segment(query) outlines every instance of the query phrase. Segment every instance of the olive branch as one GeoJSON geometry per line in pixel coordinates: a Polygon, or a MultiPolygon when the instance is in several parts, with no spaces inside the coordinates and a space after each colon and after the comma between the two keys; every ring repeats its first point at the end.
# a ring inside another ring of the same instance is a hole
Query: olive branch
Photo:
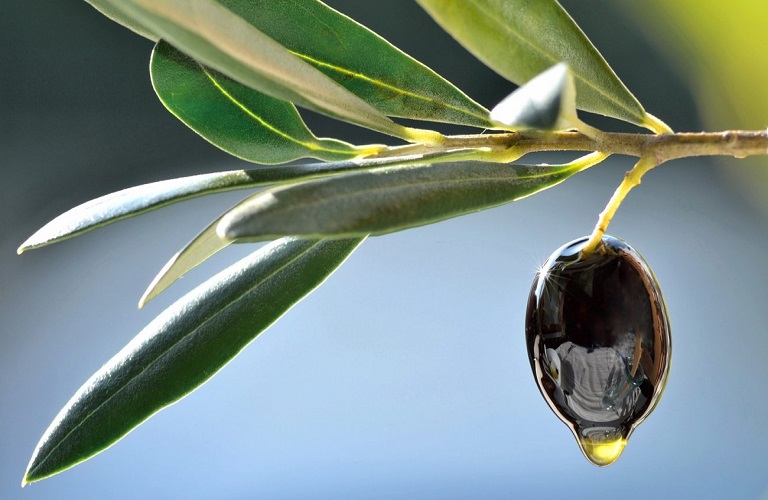
{"type": "Polygon", "coordinates": [[[331,275],[368,236],[387,234],[502,205],[541,192],[616,154],[640,158],[606,205],[583,252],[594,252],[624,198],[649,170],[677,158],[719,155],[741,157],[768,154],[768,132],[677,133],[645,110],[556,0],[474,0],[467,2],[419,0],[419,4],[460,43],[492,69],[520,87],[489,111],[455,86],[368,29],[317,0],[276,1],[268,0],[87,0],[102,13],[156,43],[149,63],[154,90],[167,109],[210,143],[258,167],[171,179],[112,193],[69,210],[46,225],[20,246],[19,253],[73,237],[97,228],[191,198],[233,190],[260,189],[210,223],[160,271],[141,299],[141,305],[159,294],[181,276],[230,244],[274,241],[210,279],[165,311],[79,389],[45,432],[33,454],[22,484],[55,475],[101,452],[153,415],[203,384],[255,338],[331,275]],[[338,138],[319,138],[303,123],[298,107],[382,133],[406,145],[352,144],[338,138]],[[649,129],[650,133],[621,133],[599,130],[581,120],[578,110],[596,113],[649,129]],[[526,154],[544,151],[584,152],[583,156],[562,165],[529,165],[518,162],[526,154]],[[433,129],[402,126],[393,117],[478,128],[479,133],[449,137],[433,129]],[[306,157],[318,162],[289,163],[306,157]],[[329,32],[337,43],[327,43],[329,32]]]}

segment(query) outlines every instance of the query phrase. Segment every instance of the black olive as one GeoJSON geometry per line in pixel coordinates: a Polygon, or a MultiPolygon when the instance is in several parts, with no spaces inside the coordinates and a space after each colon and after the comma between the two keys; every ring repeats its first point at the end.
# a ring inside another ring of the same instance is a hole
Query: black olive
{"type": "Polygon", "coordinates": [[[554,413],[570,428],[586,458],[598,466],[610,465],[618,458],[632,432],[652,411],[662,395],[669,372],[671,353],[670,329],[665,304],[655,276],[641,255],[624,241],[606,235],[593,253],[585,255],[581,252],[588,240],[587,236],[562,246],[550,256],[534,281],[529,298],[526,317],[526,341],[532,369],[540,391],[554,413]]]}

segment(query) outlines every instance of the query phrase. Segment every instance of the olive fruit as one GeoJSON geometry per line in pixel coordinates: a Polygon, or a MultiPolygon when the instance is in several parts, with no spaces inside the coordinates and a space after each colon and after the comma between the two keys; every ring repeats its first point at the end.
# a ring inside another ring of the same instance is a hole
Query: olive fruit
{"type": "Polygon", "coordinates": [[[597,466],[610,465],[619,457],[633,431],[652,411],[662,395],[669,372],[671,353],[670,329],[666,309],[658,283],[649,266],[636,250],[620,239],[605,235],[594,251],[585,255],[582,251],[589,238],[585,237],[562,246],[549,257],[534,281],[528,301],[526,317],[526,343],[533,373],[541,393],[555,414],[570,428],[586,458],[597,466]]]}

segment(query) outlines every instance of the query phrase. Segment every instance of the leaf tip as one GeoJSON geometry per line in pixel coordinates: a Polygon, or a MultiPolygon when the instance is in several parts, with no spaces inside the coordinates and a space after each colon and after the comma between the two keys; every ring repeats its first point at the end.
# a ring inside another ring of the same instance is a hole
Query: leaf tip
{"type": "Polygon", "coordinates": [[[174,281],[168,282],[165,279],[168,273],[180,256],[180,253],[177,253],[168,261],[153,279],[139,300],[138,304],[138,308],[141,309],[151,300],[156,297],[169,286],[174,281]]]}
{"type": "Polygon", "coordinates": [[[25,473],[22,479],[21,484],[21,488],[25,488],[28,485],[41,480],[46,477],[36,477],[29,468],[25,473]]]}
{"type": "Polygon", "coordinates": [[[139,300],[137,305],[139,310],[140,309],[144,309],[143,308],[146,304],[153,297],[148,297],[148,294],[149,290],[148,290],[146,291],[145,291],[141,298],[139,300]]]}
{"type": "Polygon", "coordinates": [[[20,255],[29,250],[37,248],[44,245],[45,243],[35,236],[39,233],[39,231],[23,242],[17,249],[17,254],[20,255]]]}
{"type": "Polygon", "coordinates": [[[167,288],[169,284],[159,284],[165,275],[165,268],[153,280],[145,291],[141,297],[138,302],[138,309],[142,309],[148,302],[155,298],[167,288]]]}
{"type": "Polygon", "coordinates": [[[50,475],[44,475],[36,474],[34,470],[38,467],[34,467],[35,457],[33,457],[32,462],[28,466],[25,472],[21,482],[21,489],[32,483],[34,483],[46,478],[50,475]]]}
{"type": "Polygon", "coordinates": [[[138,309],[142,309],[148,302],[154,298],[160,293],[157,289],[158,282],[163,275],[162,270],[161,273],[153,280],[145,291],[140,298],[138,302],[138,309]]]}

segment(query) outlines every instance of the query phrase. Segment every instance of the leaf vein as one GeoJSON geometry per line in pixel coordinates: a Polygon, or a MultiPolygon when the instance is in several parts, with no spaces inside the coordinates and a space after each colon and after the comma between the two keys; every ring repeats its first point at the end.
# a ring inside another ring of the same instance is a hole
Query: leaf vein
{"type": "Polygon", "coordinates": [[[246,106],[224,88],[224,87],[209,70],[202,65],[200,65],[201,70],[215,87],[227,99],[249,117],[265,128],[279,136],[294,143],[313,151],[323,151],[331,153],[348,154],[351,152],[346,150],[341,150],[325,147],[316,142],[310,142],[302,141],[295,137],[273,126],[246,106]]]}
{"type": "Polygon", "coordinates": [[[294,51],[290,51],[295,55],[317,66],[327,68],[342,74],[363,80],[371,84],[394,92],[401,95],[430,103],[434,103],[451,110],[481,120],[488,121],[488,117],[483,115],[471,112],[465,109],[451,104],[444,101],[439,101],[431,97],[406,90],[386,82],[346,68],[323,61],[317,59],[305,54],[294,51]]]}

